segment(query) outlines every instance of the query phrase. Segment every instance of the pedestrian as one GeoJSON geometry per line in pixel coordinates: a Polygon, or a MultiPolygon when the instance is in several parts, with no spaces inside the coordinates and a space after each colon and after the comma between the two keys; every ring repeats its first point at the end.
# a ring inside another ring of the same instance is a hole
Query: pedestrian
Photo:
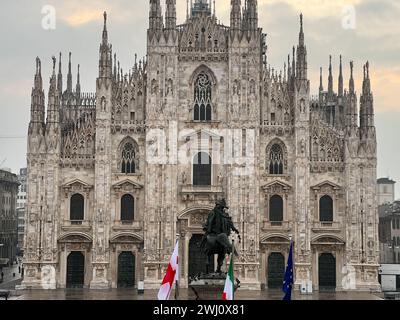
{"type": "Polygon", "coordinates": [[[19,273],[21,273],[21,267],[20,266],[18,267],[19,273]]]}

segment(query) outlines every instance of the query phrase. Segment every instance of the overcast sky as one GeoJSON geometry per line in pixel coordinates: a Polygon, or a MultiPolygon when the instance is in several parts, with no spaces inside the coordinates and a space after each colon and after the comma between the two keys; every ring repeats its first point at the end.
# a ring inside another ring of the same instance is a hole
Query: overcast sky
{"type": "MultiPolygon", "coordinates": [[[[62,51],[63,57],[64,81],[66,80],[67,56],[71,50],[75,85],[77,64],[81,65],[82,91],[94,91],[98,67],[98,53],[102,27],[102,14],[105,9],[109,13],[108,26],[110,40],[124,70],[128,70],[133,64],[135,52],[140,57],[146,53],[146,30],[148,26],[148,0],[2,0],[0,18],[0,167],[7,167],[16,172],[26,164],[26,137],[29,120],[31,87],[33,83],[36,55],[42,59],[42,74],[47,97],[47,92],[52,63],[50,58],[62,51]],[[56,23],[55,29],[42,28],[47,5],[55,7],[56,23]]],[[[324,87],[327,88],[327,70],[330,53],[333,57],[335,89],[337,85],[339,57],[342,53],[345,66],[344,78],[348,88],[349,60],[355,61],[357,91],[361,92],[362,66],[369,59],[378,137],[378,177],[388,176],[400,182],[400,107],[398,102],[400,94],[400,0],[259,0],[259,15],[260,25],[267,34],[268,50],[268,61],[273,67],[281,69],[293,45],[297,44],[300,12],[304,13],[304,25],[308,55],[309,74],[313,94],[317,93],[319,82],[319,66],[324,67],[324,87]]],[[[230,0],[217,0],[217,16],[224,24],[229,25],[229,14],[230,0]]],[[[178,23],[182,23],[186,15],[186,0],[176,0],[178,7],[178,23]]],[[[400,199],[400,183],[396,193],[400,199]]]]}

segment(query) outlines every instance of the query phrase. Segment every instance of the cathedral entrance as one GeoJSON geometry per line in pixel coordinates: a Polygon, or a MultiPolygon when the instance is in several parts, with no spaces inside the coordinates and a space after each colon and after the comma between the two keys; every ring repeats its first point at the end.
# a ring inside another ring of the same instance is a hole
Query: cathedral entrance
{"type": "Polygon", "coordinates": [[[121,252],[118,257],[118,288],[129,288],[134,287],[135,281],[135,257],[132,252],[128,251],[124,251],[126,252],[121,252]]]}
{"type": "Polygon", "coordinates": [[[85,268],[84,264],[85,264],[84,260],[85,260],[84,256],[81,252],[77,251],[73,251],[68,255],[67,262],[67,277],[66,284],[67,288],[83,288],[84,284],[84,276],[85,268]]]}
{"type": "Polygon", "coordinates": [[[332,253],[322,253],[319,257],[318,261],[319,285],[319,291],[328,290],[335,290],[336,286],[336,260],[332,253]]]}
{"type": "MultiPolygon", "coordinates": [[[[194,234],[190,240],[189,245],[189,277],[195,276],[201,273],[206,273],[207,256],[201,251],[200,246],[203,236],[202,234],[194,234]]],[[[213,259],[210,268],[210,272],[214,271],[214,261],[213,259]]]]}
{"type": "Polygon", "coordinates": [[[268,273],[267,277],[268,281],[268,289],[275,289],[282,288],[285,269],[285,264],[284,257],[281,253],[277,252],[273,252],[269,255],[268,260],[268,273]]]}

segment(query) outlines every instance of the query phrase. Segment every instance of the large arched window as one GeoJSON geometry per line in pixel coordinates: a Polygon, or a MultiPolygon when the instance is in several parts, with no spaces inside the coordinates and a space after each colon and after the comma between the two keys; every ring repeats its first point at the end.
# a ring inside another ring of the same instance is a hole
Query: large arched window
{"type": "Polygon", "coordinates": [[[84,197],[80,194],[73,194],[70,200],[70,220],[73,221],[80,221],[84,220],[84,197]]]}
{"type": "Polygon", "coordinates": [[[211,158],[208,154],[204,152],[200,152],[194,157],[193,166],[193,185],[198,186],[210,186],[211,184],[211,168],[212,162],[211,158]]]}
{"type": "Polygon", "coordinates": [[[326,195],[320,198],[320,207],[319,205],[320,211],[320,221],[323,222],[333,222],[333,201],[331,197],[327,195],[326,195]]]}
{"type": "Polygon", "coordinates": [[[276,175],[278,175],[283,174],[284,162],[284,156],[282,147],[278,144],[274,144],[271,148],[269,154],[269,174],[276,175]]]}
{"type": "Polygon", "coordinates": [[[211,121],[212,107],[211,108],[212,102],[212,83],[209,77],[206,73],[202,72],[197,76],[195,83],[194,92],[194,121],[211,121]]]}
{"type": "Polygon", "coordinates": [[[127,194],[121,197],[121,221],[133,221],[134,219],[134,200],[133,196],[127,194]]]}
{"type": "Polygon", "coordinates": [[[283,201],[282,197],[278,195],[275,195],[270,198],[269,205],[269,218],[270,222],[282,222],[283,220],[283,201]]]}
{"type": "Polygon", "coordinates": [[[133,141],[129,141],[124,144],[122,149],[121,158],[121,172],[127,174],[136,173],[138,169],[138,150],[137,146],[133,141]]]}

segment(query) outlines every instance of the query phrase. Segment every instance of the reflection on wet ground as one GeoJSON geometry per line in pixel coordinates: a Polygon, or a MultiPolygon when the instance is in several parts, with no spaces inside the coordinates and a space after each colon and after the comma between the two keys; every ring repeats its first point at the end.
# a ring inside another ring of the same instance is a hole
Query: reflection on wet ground
{"type": "MultiPolygon", "coordinates": [[[[57,290],[19,290],[15,292],[16,296],[11,297],[11,299],[20,300],[157,300],[157,290],[146,290],[144,294],[138,294],[136,289],[119,289],[99,290],[77,289],[59,289],[57,290]]],[[[359,292],[315,292],[312,294],[304,295],[299,292],[293,292],[292,300],[379,300],[383,298],[383,295],[379,293],[359,292]]],[[[235,299],[238,300],[281,300],[283,296],[282,292],[278,290],[256,291],[239,290],[236,294],[235,299]]],[[[190,290],[184,289],[179,289],[179,300],[195,300],[195,296],[190,290]]],[[[171,293],[171,300],[174,296],[174,292],[171,293]]]]}

